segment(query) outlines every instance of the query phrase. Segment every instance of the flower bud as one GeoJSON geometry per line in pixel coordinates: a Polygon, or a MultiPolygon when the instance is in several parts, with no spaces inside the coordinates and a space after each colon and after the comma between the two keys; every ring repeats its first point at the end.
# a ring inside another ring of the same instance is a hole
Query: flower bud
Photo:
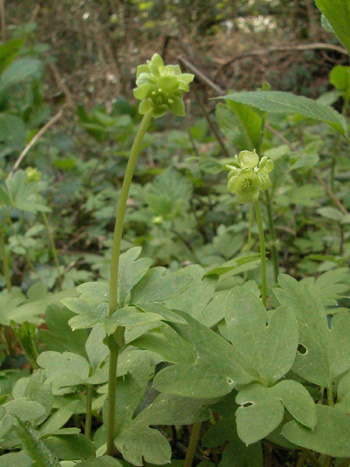
{"type": "Polygon", "coordinates": [[[185,116],[185,107],[183,99],[183,93],[189,91],[189,84],[194,80],[194,74],[182,73],[178,65],[165,65],[159,54],[154,54],[151,60],[148,60],[146,65],[140,65],[137,69],[137,75],[136,88],[133,90],[135,98],[141,100],[139,108],[139,113],[144,114],[151,110],[154,117],[158,118],[164,115],[168,110],[179,116],[185,116]]]}

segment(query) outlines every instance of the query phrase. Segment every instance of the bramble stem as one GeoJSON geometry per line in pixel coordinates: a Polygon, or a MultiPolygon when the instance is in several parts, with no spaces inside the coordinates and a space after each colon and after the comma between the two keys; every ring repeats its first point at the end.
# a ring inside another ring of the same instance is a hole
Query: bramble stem
{"type": "Polygon", "coordinates": [[[183,467],[192,467],[192,465],[194,458],[199,438],[201,429],[202,423],[194,423],[192,427],[192,429],[188,448],[184,462],[183,467]]]}
{"type": "Polygon", "coordinates": [[[2,258],[4,277],[5,275],[6,286],[8,293],[11,293],[12,288],[11,281],[8,258],[6,251],[4,236],[4,235],[1,231],[0,236],[0,246],[2,258]]]}
{"type": "Polygon", "coordinates": [[[85,428],[85,434],[90,440],[91,438],[91,434],[92,414],[92,392],[93,386],[90,384],[87,385],[86,403],[86,407],[85,428]]]}
{"type": "MultiPolygon", "coordinates": [[[[113,242],[111,263],[110,278],[109,317],[117,311],[118,303],[118,276],[120,249],[126,208],[129,191],[138,155],[139,155],[143,138],[151,121],[152,116],[152,110],[144,115],[132,146],[122,186],[119,200],[116,218],[113,242]]],[[[115,448],[114,444],[115,426],[116,392],[117,365],[120,348],[123,344],[124,328],[119,327],[110,340],[109,374],[108,393],[108,409],[107,432],[107,454],[113,456],[115,448]]]]}
{"type": "Polygon", "coordinates": [[[48,221],[47,217],[44,211],[42,211],[42,217],[44,222],[52,252],[57,272],[58,278],[58,287],[61,292],[62,288],[62,276],[60,272],[60,268],[57,251],[55,245],[55,244],[51,230],[48,221]]]}
{"type": "Polygon", "coordinates": [[[261,263],[262,287],[262,300],[265,307],[267,303],[267,287],[266,264],[266,258],[265,243],[263,226],[260,206],[259,201],[255,201],[255,205],[257,224],[258,224],[259,236],[260,247],[261,263]]]}

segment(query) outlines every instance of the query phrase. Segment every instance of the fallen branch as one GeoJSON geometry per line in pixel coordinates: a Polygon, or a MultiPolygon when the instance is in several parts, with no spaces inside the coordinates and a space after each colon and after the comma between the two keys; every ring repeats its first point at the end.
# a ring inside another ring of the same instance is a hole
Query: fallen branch
{"type": "Polygon", "coordinates": [[[348,51],[343,47],[331,44],[323,43],[313,43],[309,44],[290,46],[275,46],[263,49],[254,50],[239,54],[233,57],[229,60],[222,64],[222,69],[228,66],[234,62],[246,58],[256,56],[261,56],[269,54],[273,52],[285,52],[283,51],[292,52],[298,51],[317,50],[319,49],[324,50],[331,50],[347,56],[349,55],[348,51]]]}
{"type": "Polygon", "coordinates": [[[18,168],[25,157],[30,150],[39,140],[49,128],[61,118],[63,114],[64,107],[62,107],[60,111],[41,128],[31,140],[22,152],[18,158],[11,171],[9,174],[8,178],[12,177],[14,173],[18,168]]]}
{"type": "Polygon", "coordinates": [[[57,84],[64,94],[66,98],[66,101],[69,107],[75,111],[77,107],[75,103],[72,95],[66,84],[64,82],[60,75],[59,71],[56,65],[53,61],[49,60],[48,62],[48,66],[49,66],[52,72],[57,83],[57,84]]]}
{"type": "Polygon", "coordinates": [[[223,94],[224,90],[210,79],[205,73],[200,70],[190,62],[186,59],[180,56],[179,60],[188,70],[193,72],[196,76],[199,79],[206,84],[216,92],[219,94],[223,94]]]}

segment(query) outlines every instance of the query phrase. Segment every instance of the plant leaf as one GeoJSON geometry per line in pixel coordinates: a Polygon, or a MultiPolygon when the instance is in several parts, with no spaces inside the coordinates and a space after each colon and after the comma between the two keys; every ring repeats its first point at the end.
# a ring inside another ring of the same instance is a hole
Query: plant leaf
{"type": "Polygon", "coordinates": [[[30,58],[22,58],[12,63],[2,74],[0,80],[0,93],[7,89],[9,87],[31,78],[39,77],[41,70],[41,63],[39,60],[30,58]]]}
{"type": "Polygon", "coordinates": [[[325,308],[317,288],[306,282],[299,282],[287,275],[280,275],[279,280],[282,289],[276,288],[274,292],[281,305],[288,306],[293,309],[298,321],[300,337],[299,342],[302,347],[297,353],[293,367],[293,371],[308,381],[327,388],[332,384],[336,377],[350,368],[350,343],[346,336],[350,329],[350,315],[346,312],[333,316],[330,330],[325,308]]]}
{"type": "Polygon", "coordinates": [[[278,91],[242,91],[221,97],[227,100],[249,105],[262,111],[276,113],[294,113],[302,115],[305,117],[324,122],[328,124],[344,135],[347,134],[347,125],[342,115],[341,115],[331,107],[319,103],[311,99],[295,95],[291,93],[278,91]]]}
{"type": "Polygon", "coordinates": [[[239,357],[240,364],[253,379],[260,382],[264,385],[269,385],[273,384],[286,374],[293,364],[298,344],[298,330],[296,318],[291,308],[286,307],[278,308],[267,313],[259,297],[243,287],[235,287],[229,294],[225,303],[225,318],[227,330],[226,336],[231,341],[234,351],[239,357]]]}
{"type": "Polygon", "coordinates": [[[159,391],[187,397],[196,397],[204,399],[215,398],[228,394],[235,386],[251,382],[253,378],[247,374],[237,361],[237,357],[231,345],[219,335],[198,322],[183,312],[178,313],[187,321],[188,325],[184,325],[171,323],[171,325],[180,335],[183,338],[194,346],[195,350],[195,357],[192,362],[173,365],[162,370],[157,374],[154,380],[154,387],[159,391]]]}
{"type": "Polygon", "coordinates": [[[334,33],[343,45],[350,51],[350,5],[349,0],[314,0],[317,6],[326,18],[331,26],[334,33]]]}
{"type": "Polygon", "coordinates": [[[287,423],[282,430],[282,435],[291,442],[298,446],[318,452],[333,457],[350,457],[350,446],[349,442],[350,436],[350,420],[348,416],[336,408],[321,405],[317,405],[317,423],[315,429],[311,430],[294,421],[287,423]]]}

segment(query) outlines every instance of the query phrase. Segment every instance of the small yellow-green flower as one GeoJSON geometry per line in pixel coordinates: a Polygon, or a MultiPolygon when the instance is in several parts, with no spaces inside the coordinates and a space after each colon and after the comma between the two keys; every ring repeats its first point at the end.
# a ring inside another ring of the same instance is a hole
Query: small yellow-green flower
{"type": "Polygon", "coordinates": [[[28,183],[41,180],[42,175],[40,171],[38,169],[31,167],[27,167],[25,171],[27,177],[27,181],[28,183]]]}
{"type": "Polygon", "coordinates": [[[139,108],[140,114],[144,114],[151,110],[155,119],[163,116],[168,110],[179,116],[185,116],[185,108],[183,98],[183,93],[189,91],[189,84],[194,80],[194,74],[182,73],[179,65],[164,65],[163,60],[159,54],[154,54],[151,60],[148,60],[146,65],[141,65],[137,67],[137,75],[136,88],[133,90],[135,98],[141,100],[139,108]]]}
{"type": "Polygon", "coordinates": [[[234,157],[238,167],[232,166],[227,166],[230,170],[228,177],[228,188],[230,192],[237,195],[237,199],[239,204],[256,201],[259,197],[260,190],[267,190],[271,185],[269,174],[273,169],[274,165],[273,161],[264,156],[260,161],[255,149],[254,151],[243,151],[234,157]]]}

